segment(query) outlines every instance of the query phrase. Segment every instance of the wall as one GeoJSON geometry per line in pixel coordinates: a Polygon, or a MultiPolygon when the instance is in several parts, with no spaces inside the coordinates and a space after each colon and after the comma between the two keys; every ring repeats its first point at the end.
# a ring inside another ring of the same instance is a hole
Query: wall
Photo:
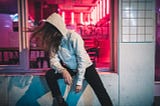
{"type": "MultiPolygon", "coordinates": [[[[14,76],[0,76],[0,106],[52,106],[52,102],[53,98],[52,99],[51,93],[48,88],[48,86],[44,77],[45,76],[27,75],[16,75],[14,76]]],[[[65,97],[69,105],[70,106],[100,106],[100,104],[97,98],[93,92],[90,86],[85,82],[84,85],[85,85],[83,91],[79,93],[75,93],[73,87],[70,88],[72,88],[70,94],[69,92],[67,97],[66,95],[65,97]]],[[[108,74],[104,73],[106,74],[100,74],[101,79],[102,79],[107,91],[111,98],[113,102],[114,106],[118,106],[118,78],[117,74],[108,74]]],[[[67,90],[63,80],[59,80],[60,88],[62,92],[63,95],[66,89],[67,90]]]]}
{"type": "Polygon", "coordinates": [[[152,102],[153,104],[154,90],[153,92],[154,84],[154,46],[151,44],[121,44],[120,47],[121,48],[120,53],[120,73],[119,77],[120,91],[120,105],[123,106],[151,106],[152,102]]]}
{"type": "Polygon", "coordinates": [[[119,31],[120,29],[119,36],[119,105],[122,106],[151,106],[153,102],[154,94],[154,67],[155,45],[155,33],[154,29],[155,21],[155,15],[154,8],[155,8],[154,4],[155,0],[120,0],[119,5],[119,10],[120,14],[119,19],[119,31]]]}

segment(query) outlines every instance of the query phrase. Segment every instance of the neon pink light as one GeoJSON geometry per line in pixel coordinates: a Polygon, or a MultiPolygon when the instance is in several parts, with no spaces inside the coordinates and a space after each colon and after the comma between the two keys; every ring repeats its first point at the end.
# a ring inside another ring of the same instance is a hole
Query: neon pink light
{"type": "Polygon", "coordinates": [[[92,18],[91,23],[94,24],[96,23],[96,15],[97,17],[96,12],[96,7],[95,7],[91,14],[91,20],[92,18]]]}
{"type": "Polygon", "coordinates": [[[103,18],[102,17],[102,11],[103,13],[102,9],[103,5],[102,7],[102,1],[100,0],[99,7],[99,16],[100,14],[99,19],[103,18]]]}
{"type": "Polygon", "coordinates": [[[71,12],[71,24],[74,24],[74,12],[71,12]]]}
{"type": "Polygon", "coordinates": [[[90,14],[88,14],[88,24],[92,23],[89,21],[91,21],[90,18],[90,14]]]}
{"type": "Polygon", "coordinates": [[[103,10],[103,15],[102,15],[104,18],[105,14],[105,0],[103,0],[102,5],[103,3],[103,9],[102,12],[103,10]]]}
{"type": "Polygon", "coordinates": [[[99,15],[100,17],[99,12],[99,2],[96,8],[96,22],[100,21],[99,20],[99,15]]]}
{"type": "Polygon", "coordinates": [[[83,24],[83,13],[81,11],[80,16],[80,23],[83,24]]]}
{"type": "Polygon", "coordinates": [[[109,0],[107,0],[107,8],[106,6],[107,11],[106,9],[107,14],[109,14],[109,7],[110,9],[109,4],[109,0]]]}
{"type": "Polygon", "coordinates": [[[65,23],[65,12],[63,10],[62,15],[63,20],[65,23]]]}

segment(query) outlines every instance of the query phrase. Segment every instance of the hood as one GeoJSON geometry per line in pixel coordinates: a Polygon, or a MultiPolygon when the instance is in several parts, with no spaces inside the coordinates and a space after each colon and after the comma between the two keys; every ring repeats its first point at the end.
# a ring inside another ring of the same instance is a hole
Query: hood
{"type": "Polygon", "coordinates": [[[61,16],[60,15],[56,13],[52,13],[46,20],[46,22],[48,22],[53,25],[60,31],[63,36],[65,36],[67,33],[66,25],[63,20],[61,16]]]}

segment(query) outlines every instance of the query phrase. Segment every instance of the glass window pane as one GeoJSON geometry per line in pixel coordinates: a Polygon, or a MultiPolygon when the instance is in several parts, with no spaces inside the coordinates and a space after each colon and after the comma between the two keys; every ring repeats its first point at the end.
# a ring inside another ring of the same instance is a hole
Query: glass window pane
{"type": "Polygon", "coordinates": [[[19,64],[19,42],[18,25],[18,13],[17,4],[17,0],[12,0],[5,2],[1,2],[0,7],[1,7],[0,14],[0,39],[0,65],[15,65],[19,64]]]}

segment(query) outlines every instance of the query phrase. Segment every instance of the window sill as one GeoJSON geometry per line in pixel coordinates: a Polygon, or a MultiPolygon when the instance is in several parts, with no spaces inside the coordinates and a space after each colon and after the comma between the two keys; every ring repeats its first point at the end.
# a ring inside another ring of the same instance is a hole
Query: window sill
{"type": "MultiPolygon", "coordinates": [[[[10,76],[25,75],[45,75],[45,72],[51,68],[38,68],[36,69],[30,69],[26,71],[27,70],[19,69],[10,69],[0,70],[0,76],[10,76]]],[[[117,74],[115,72],[108,70],[110,69],[104,68],[96,68],[96,69],[98,73],[98,74],[102,75],[111,74],[117,74]]]]}

